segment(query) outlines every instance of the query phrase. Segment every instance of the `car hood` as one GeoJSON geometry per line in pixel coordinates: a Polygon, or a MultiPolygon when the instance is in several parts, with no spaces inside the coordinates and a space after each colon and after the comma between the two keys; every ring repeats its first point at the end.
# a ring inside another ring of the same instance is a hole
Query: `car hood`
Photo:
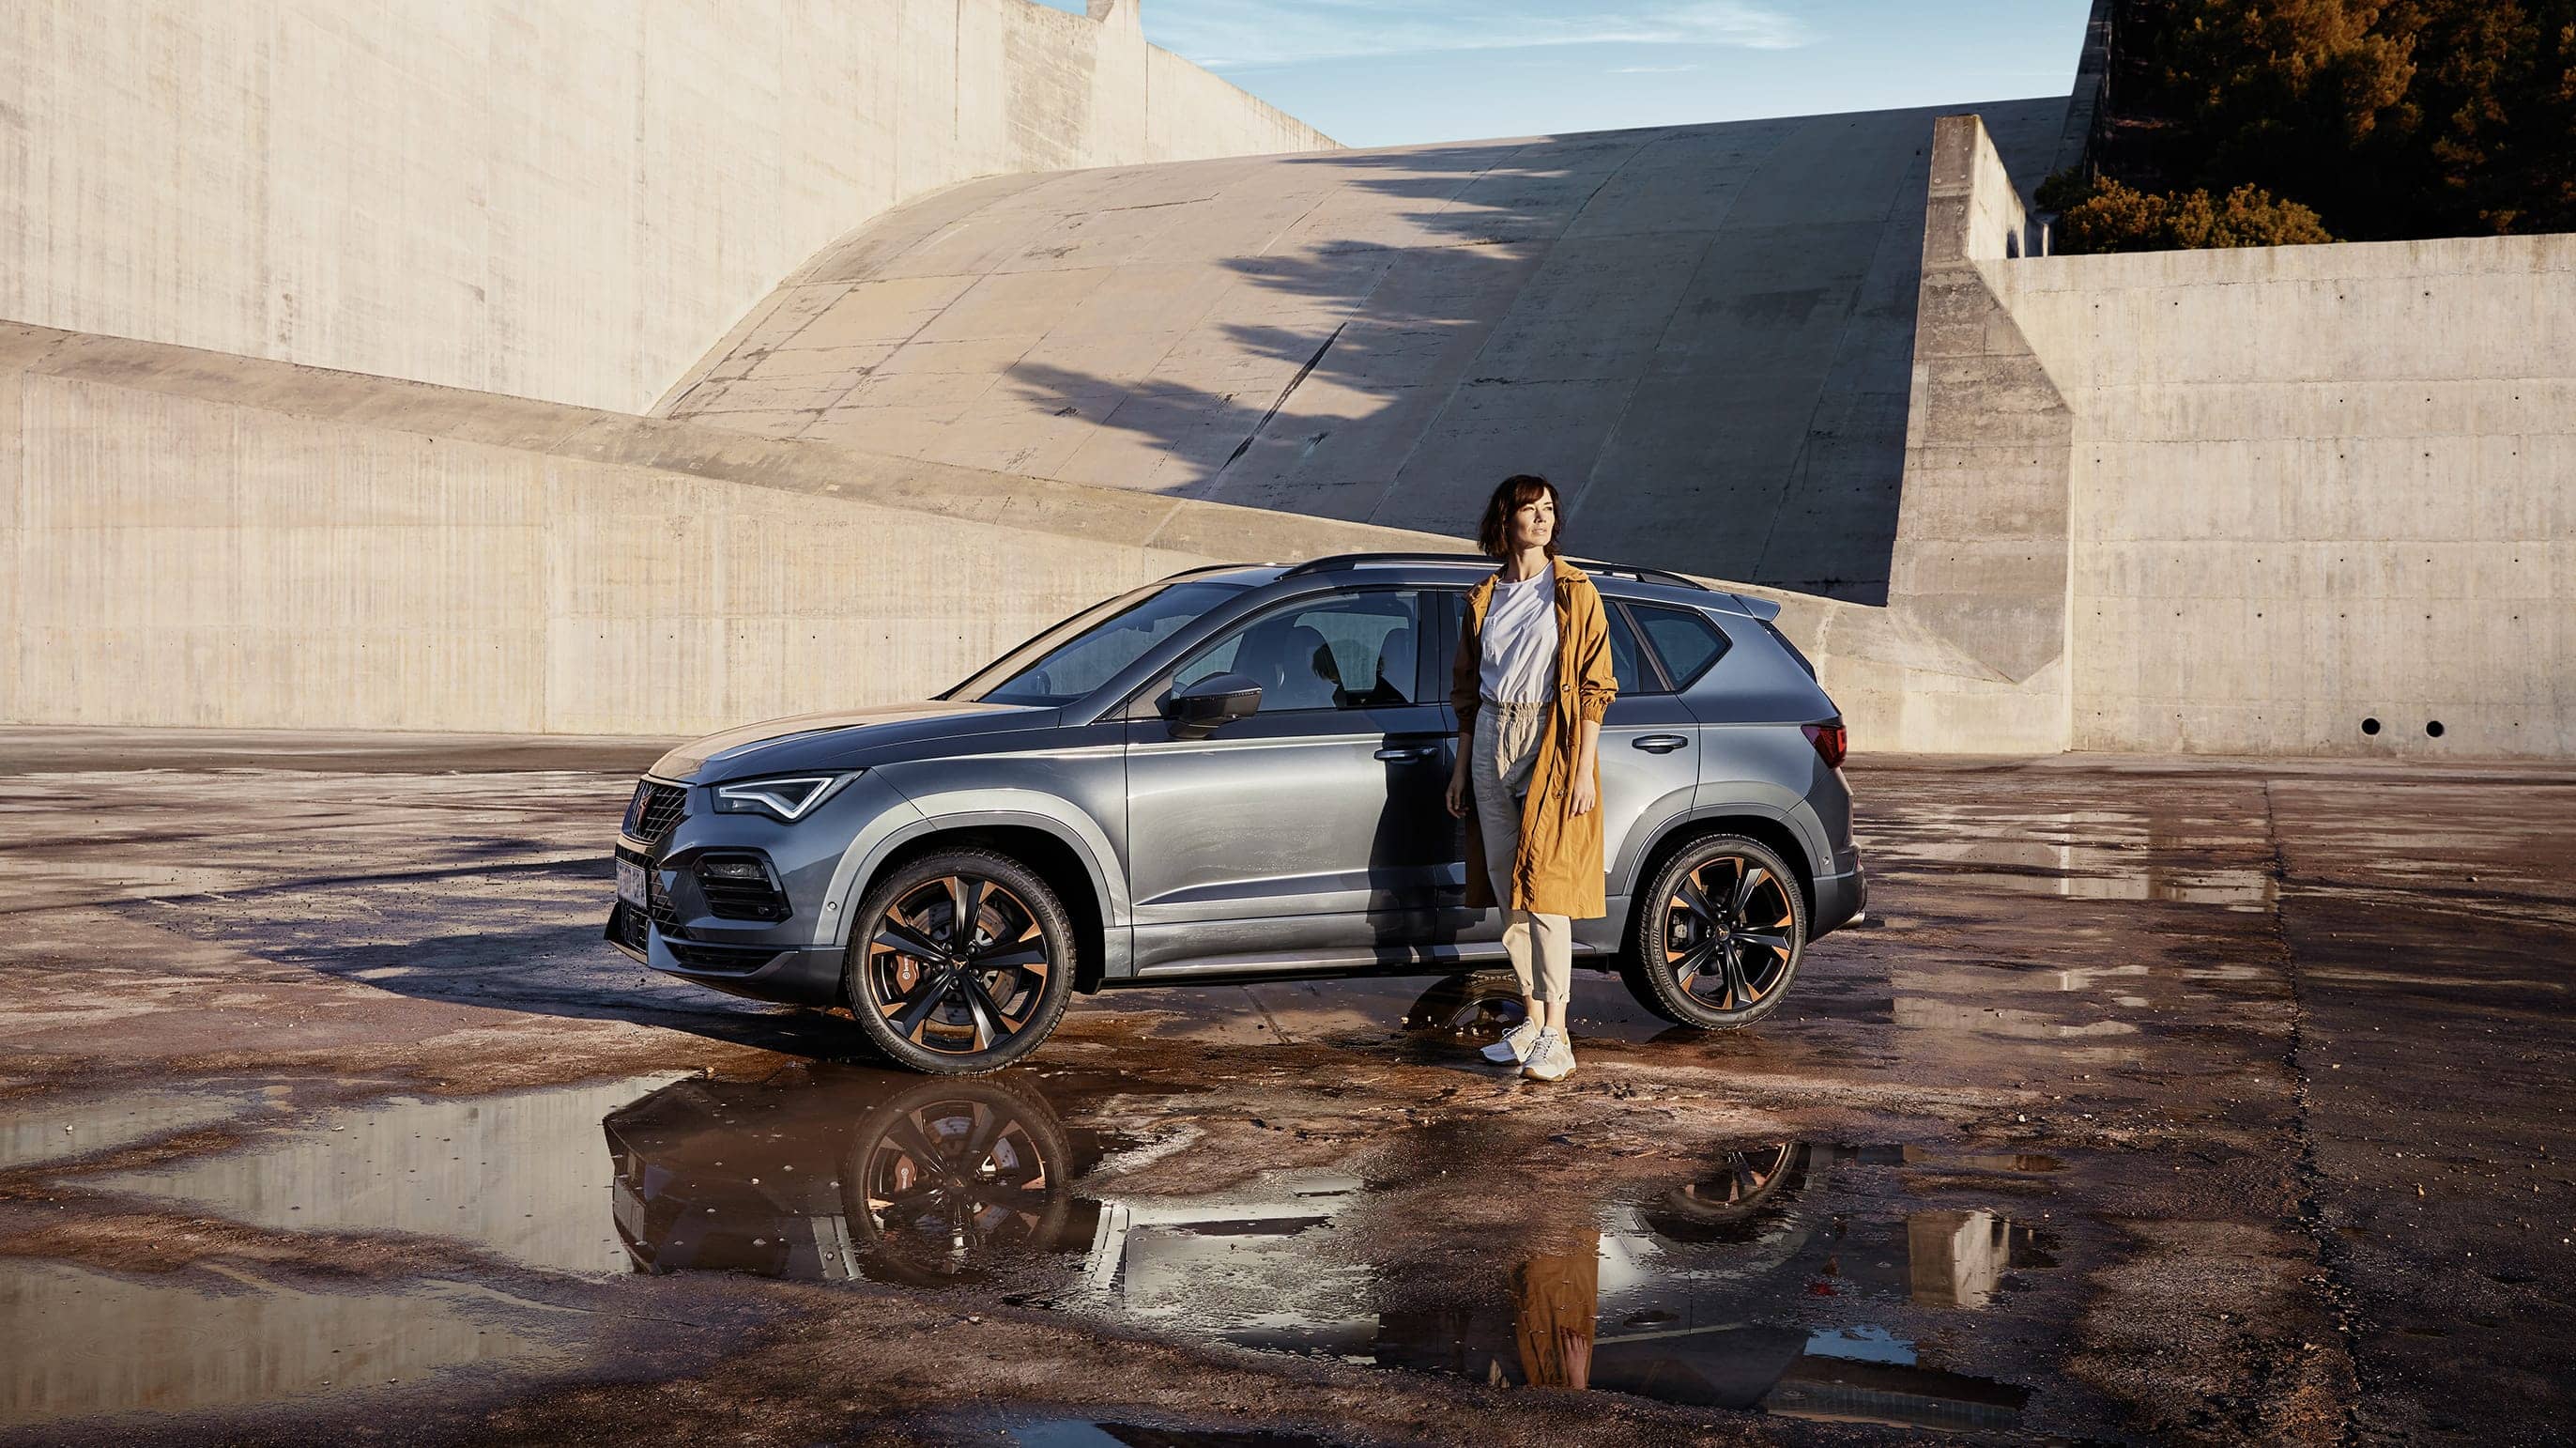
{"type": "Polygon", "coordinates": [[[649,771],[656,777],[686,783],[708,783],[792,770],[853,767],[872,762],[900,746],[925,741],[1040,726],[1059,712],[1052,707],[935,701],[922,701],[814,713],[752,724],[702,738],[667,752],[649,771]]]}

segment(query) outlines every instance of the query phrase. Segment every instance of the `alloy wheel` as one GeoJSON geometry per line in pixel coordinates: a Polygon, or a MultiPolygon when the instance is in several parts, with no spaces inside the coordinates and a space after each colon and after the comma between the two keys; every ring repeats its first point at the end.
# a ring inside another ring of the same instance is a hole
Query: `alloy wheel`
{"type": "Polygon", "coordinates": [[[1029,1027],[1058,963],[1051,957],[1037,912],[1001,882],[961,870],[920,882],[888,905],[868,941],[864,977],[869,987],[868,1008],[879,1012],[895,1035],[921,1049],[955,1055],[978,1055],[1008,1042],[1029,1027]]]}
{"type": "Polygon", "coordinates": [[[1664,963],[1674,980],[1695,1002],[1715,1011],[1741,1011],[1760,1003],[1783,983],[1793,963],[1797,930],[1794,885],[1760,862],[1732,853],[1716,855],[1680,876],[1665,906],[1664,963]]]}

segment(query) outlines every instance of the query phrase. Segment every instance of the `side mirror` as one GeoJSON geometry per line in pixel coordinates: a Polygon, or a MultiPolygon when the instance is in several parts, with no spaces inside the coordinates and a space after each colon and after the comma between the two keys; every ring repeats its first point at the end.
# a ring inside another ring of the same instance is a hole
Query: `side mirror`
{"type": "Polygon", "coordinates": [[[1229,721],[1257,713],[1261,692],[1261,686],[1243,673],[1223,672],[1201,678],[1171,692],[1161,712],[1170,721],[1175,738],[1203,739],[1229,721]]]}

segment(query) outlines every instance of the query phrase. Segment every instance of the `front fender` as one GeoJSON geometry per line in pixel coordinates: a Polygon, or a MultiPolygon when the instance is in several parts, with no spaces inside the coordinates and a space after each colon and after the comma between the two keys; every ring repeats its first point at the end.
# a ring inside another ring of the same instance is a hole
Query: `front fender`
{"type": "Polygon", "coordinates": [[[861,893],[888,857],[913,842],[937,833],[981,826],[1015,826],[1041,830],[1066,844],[1083,863],[1105,928],[1113,932],[1129,924],[1129,905],[1123,877],[1105,864],[1117,858],[1110,840],[1088,816],[1056,797],[1029,791],[992,788],[967,788],[908,797],[916,815],[846,855],[831,885],[832,944],[845,946],[861,893]]]}

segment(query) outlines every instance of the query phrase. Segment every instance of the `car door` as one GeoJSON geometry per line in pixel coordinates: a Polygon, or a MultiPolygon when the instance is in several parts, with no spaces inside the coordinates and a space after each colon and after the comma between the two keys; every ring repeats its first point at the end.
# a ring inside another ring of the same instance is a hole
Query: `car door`
{"type": "Polygon", "coordinates": [[[1138,971],[1321,967],[1359,963],[1422,932],[1452,824],[1442,803],[1444,706],[1425,701],[1420,592],[1407,587],[1324,590],[1272,605],[1212,639],[1142,691],[1126,722],[1129,873],[1138,971]],[[1170,689],[1222,671],[1246,674],[1264,687],[1258,711],[1198,740],[1178,738],[1159,710],[1170,689]]]}
{"type": "MultiPolygon", "coordinates": [[[[1644,648],[1621,601],[1604,596],[1604,607],[1618,693],[1604,719],[1598,747],[1605,860],[1611,908],[1602,919],[1573,922],[1576,941],[1605,950],[1614,948],[1624,914],[1620,906],[1622,847],[1633,847],[1639,821],[1659,818],[1658,811],[1686,802],[1697,781],[1698,724],[1644,648]]],[[[1501,911],[1468,912],[1464,905],[1465,869],[1463,823],[1455,822],[1436,891],[1438,906],[1435,931],[1441,941],[1469,945],[1501,941],[1501,911]]],[[[1451,725],[1441,753],[1443,771],[1454,765],[1456,716],[1445,707],[1445,688],[1465,610],[1464,592],[1442,591],[1440,606],[1441,630],[1434,660],[1444,691],[1443,715],[1451,725]]]]}
{"type": "Polygon", "coordinates": [[[1689,680],[1675,677],[1664,661],[1673,655],[1657,645],[1668,640],[1678,649],[1684,636],[1679,625],[1667,627],[1662,615],[1668,612],[1701,618],[1693,611],[1605,598],[1615,668],[1619,671],[1620,689],[1605,717],[1598,749],[1601,764],[1604,856],[1610,912],[1600,920],[1575,923],[1576,938],[1605,950],[1617,949],[1630,879],[1656,826],[1687,808],[1696,793],[1704,745],[1701,726],[1679,694],[1689,680]]]}

